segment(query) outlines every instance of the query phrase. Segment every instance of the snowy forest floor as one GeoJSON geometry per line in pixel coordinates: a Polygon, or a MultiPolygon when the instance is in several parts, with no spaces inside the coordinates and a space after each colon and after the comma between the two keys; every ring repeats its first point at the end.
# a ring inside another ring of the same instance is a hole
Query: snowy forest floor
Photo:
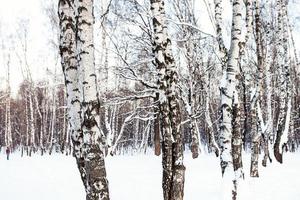
{"type": "MultiPolygon", "coordinates": [[[[12,154],[10,160],[7,162],[5,155],[1,153],[0,158],[0,195],[2,200],[81,200],[85,199],[84,189],[73,157],[56,154],[51,156],[47,155],[43,156],[36,155],[21,158],[20,154],[12,154]]],[[[161,179],[161,157],[156,157],[153,155],[137,155],[135,156],[120,156],[110,157],[106,159],[106,164],[111,195],[111,200],[158,200],[162,199],[161,179]]],[[[300,200],[300,153],[294,154],[284,154],[284,164],[279,164],[274,162],[266,168],[260,167],[260,178],[253,179],[249,177],[249,171],[250,155],[244,155],[245,183],[246,189],[243,195],[243,200],[300,200]]],[[[186,171],[185,192],[185,200],[197,200],[202,199],[217,200],[221,200],[221,176],[219,164],[219,159],[211,155],[201,154],[198,159],[192,160],[191,155],[186,153],[185,158],[186,171]]]]}

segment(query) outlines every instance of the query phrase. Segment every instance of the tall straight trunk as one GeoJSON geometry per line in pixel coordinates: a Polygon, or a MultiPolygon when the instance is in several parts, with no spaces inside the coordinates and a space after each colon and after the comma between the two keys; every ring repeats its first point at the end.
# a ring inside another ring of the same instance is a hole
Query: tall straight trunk
{"type": "Polygon", "coordinates": [[[172,171],[172,141],[174,140],[172,134],[171,123],[169,117],[169,107],[167,99],[166,92],[168,86],[166,78],[166,66],[164,58],[164,49],[163,42],[165,42],[163,38],[164,37],[163,28],[161,8],[162,6],[162,2],[158,0],[158,1],[151,0],[151,8],[153,16],[153,20],[154,32],[156,35],[154,42],[155,42],[154,52],[156,61],[155,62],[158,74],[159,99],[159,105],[160,113],[162,121],[161,120],[162,144],[162,156],[163,174],[163,178],[162,183],[164,200],[171,200],[171,196],[172,176],[173,176],[172,171]]]}
{"type": "MultiPolygon", "coordinates": [[[[158,156],[161,154],[161,150],[160,135],[161,135],[160,130],[160,119],[161,121],[159,110],[159,105],[157,106],[155,106],[154,110],[156,114],[155,116],[154,123],[154,147],[155,155],[158,156]]],[[[159,95],[158,93],[156,94],[155,103],[158,103],[159,99],[159,95]]]]}
{"type": "Polygon", "coordinates": [[[237,77],[239,76],[239,57],[241,37],[242,21],[242,11],[241,7],[243,2],[240,0],[233,0],[233,13],[231,35],[231,45],[230,50],[228,56],[228,60],[226,72],[226,79],[221,81],[221,87],[220,85],[221,95],[221,113],[220,130],[221,152],[221,168],[224,181],[227,181],[230,185],[230,179],[232,180],[231,187],[230,191],[225,191],[228,193],[225,195],[230,195],[231,197],[227,196],[228,199],[232,198],[233,200],[237,199],[238,185],[239,181],[244,178],[242,167],[242,160],[241,156],[242,144],[242,139],[240,130],[239,125],[239,108],[238,81],[237,77]],[[233,173],[234,170],[235,177],[230,177],[233,173]]]}
{"type": "Polygon", "coordinates": [[[183,135],[180,126],[181,120],[177,87],[178,89],[178,78],[177,71],[171,48],[171,42],[167,32],[167,28],[165,22],[165,16],[164,1],[160,0],[150,0],[153,19],[154,35],[154,45],[155,63],[158,74],[159,98],[159,104],[162,123],[162,134],[163,138],[162,142],[163,174],[163,191],[165,200],[183,200],[184,184],[184,178],[185,168],[183,164],[183,140],[182,142],[183,135]]]}
{"type": "Polygon", "coordinates": [[[57,129],[56,124],[56,120],[57,116],[56,111],[57,104],[56,93],[56,89],[55,85],[57,81],[56,69],[55,67],[54,76],[54,84],[52,88],[52,96],[53,94],[52,101],[52,112],[51,127],[49,148],[50,147],[49,153],[51,154],[53,150],[55,144],[56,146],[57,143],[58,135],[59,131],[55,130],[57,129]],[[56,139],[55,143],[54,145],[53,143],[55,137],[56,139]]]}
{"type": "Polygon", "coordinates": [[[49,152],[50,156],[52,154],[53,146],[54,135],[56,127],[56,97],[55,97],[56,95],[55,86],[53,86],[52,91],[53,98],[52,99],[52,110],[51,108],[52,112],[51,110],[52,115],[51,119],[50,134],[48,139],[49,147],[49,152]]]}
{"type": "MultiPolygon", "coordinates": [[[[108,84],[109,86],[108,79],[108,56],[107,37],[107,32],[106,28],[107,20],[107,14],[106,14],[102,16],[101,31],[101,49],[102,49],[100,57],[100,62],[101,66],[98,71],[99,71],[99,76],[100,78],[102,73],[104,77],[104,81],[103,88],[104,86],[102,97],[104,102],[106,102],[108,93],[108,84]]],[[[104,109],[104,117],[105,127],[107,131],[106,138],[106,142],[105,155],[107,155],[111,148],[113,144],[113,138],[114,140],[113,132],[111,126],[109,122],[109,106],[105,106],[104,109]]],[[[102,0],[101,3],[101,12],[104,13],[106,12],[108,2],[106,0],[102,0]]]]}
{"type": "Polygon", "coordinates": [[[117,116],[118,109],[118,105],[114,105],[110,110],[110,113],[109,112],[109,107],[107,106],[105,106],[105,125],[107,129],[108,132],[106,138],[107,144],[107,148],[105,154],[108,155],[112,150],[115,138],[116,132],[117,132],[116,119],[118,115],[117,116]],[[110,115],[109,117],[109,113],[110,115]]]}
{"type": "Polygon", "coordinates": [[[214,0],[215,8],[215,15],[216,33],[216,38],[218,43],[222,69],[223,75],[225,74],[226,70],[226,66],[228,58],[228,51],[225,46],[223,39],[222,30],[222,20],[223,22],[222,14],[223,10],[222,5],[222,0],[214,0]]]}
{"type": "Polygon", "coordinates": [[[288,34],[287,5],[287,1],[281,0],[277,0],[278,20],[278,26],[277,35],[278,39],[277,42],[278,56],[277,54],[278,61],[278,65],[280,73],[280,78],[279,109],[279,113],[277,129],[276,134],[276,138],[274,146],[274,156],[278,162],[282,163],[282,151],[288,140],[288,132],[290,123],[291,109],[291,97],[290,72],[290,63],[288,53],[289,55],[288,48],[288,40],[289,36],[288,34]]]}
{"type": "MultiPolygon", "coordinates": [[[[171,199],[178,200],[182,200],[184,195],[185,167],[183,163],[183,153],[184,149],[183,144],[183,133],[180,126],[181,124],[181,118],[179,97],[178,84],[178,79],[179,79],[176,66],[175,61],[172,54],[171,44],[171,40],[167,38],[167,42],[165,54],[165,59],[167,66],[167,74],[169,74],[168,87],[167,91],[170,110],[170,114],[172,130],[172,134],[174,139],[172,146],[173,161],[172,166],[173,164],[173,176],[171,194],[171,199]]],[[[164,34],[167,36],[167,33],[164,34]]],[[[166,32],[166,26],[165,29],[166,32]]]]}
{"type": "Polygon", "coordinates": [[[38,98],[37,96],[39,95],[35,95],[34,97],[35,103],[37,107],[37,113],[39,117],[40,121],[40,125],[39,136],[37,140],[38,145],[41,151],[42,156],[43,154],[43,148],[44,150],[43,143],[43,133],[44,135],[43,130],[43,115],[41,111],[42,108],[43,110],[43,104],[44,98],[42,101],[42,105],[39,106],[38,98]]]}
{"type": "Polygon", "coordinates": [[[104,118],[105,126],[107,131],[106,140],[107,149],[105,153],[107,156],[108,151],[111,149],[113,142],[113,138],[114,140],[111,124],[109,118],[109,106],[105,106],[104,114],[104,118]]]}
{"type": "MultiPolygon", "coordinates": [[[[194,89],[195,82],[191,80],[189,80],[188,99],[188,105],[186,105],[187,109],[186,109],[188,114],[189,124],[189,131],[191,138],[191,146],[192,158],[194,159],[198,157],[199,155],[199,137],[198,133],[196,129],[196,123],[197,123],[196,119],[192,118],[195,113],[195,97],[196,95],[194,89]]],[[[190,71],[195,72],[195,69],[190,69],[190,71]]],[[[192,68],[194,67],[190,67],[188,68],[192,68]]]]}
{"type": "Polygon", "coordinates": [[[13,142],[12,139],[11,122],[11,97],[10,80],[10,57],[8,58],[7,67],[7,99],[5,107],[5,145],[9,148],[11,149],[13,144],[11,143],[13,142]]]}
{"type": "Polygon", "coordinates": [[[219,156],[220,150],[217,143],[216,144],[212,120],[210,114],[210,106],[209,108],[210,102],[210,75],[208,72],[205,76],[206,88],[205,86],[206,92],[205,109],[205,119],[208,126],[209,132],[209,144],[211,148],[212,148],[214,152],[217,157],[219,156]]]}
{"type": "MultiPolygon", "coordinates": [[[[134,124],[133,133],[133,149],[136,151],[140,149],[138,146],[138,142],[139,142],[140,135],[139,133],[141,128],[139,127],[143,127],[142,129],[144,129],[143,125],[144,124],[140,124],[140,120],[138,119],[136,119],[134,124]]],[[[136,110],[139,104],[139,100],[138,100],[132,104],[135,104],[133,105],[133,109],[136,110]]],[[[143,143],[143,140],[140,142],[143,143]]],[[[143,134],[142,137],[144,136],[143,134]]],[[[142,146],[141,144],[140,147],[142,146]]]]}
{"type": "Polygon", "coordinates": [[[109,200],[108,181],[106,177],[106,172],[104,159],[103,144],[105,139],[100,130],[100,106],[99,95],[97,87],[97,79],[95,69],[94,44],[93,30],[94,23],[93,0],[79,0],[77,3],[77,33],[76,37],[77,45],[77,60],[81,71],[80,82],[82,89],[82,121],[81,125],[84,137],[83,138],[83,150],[85,162],[85,167],[87,174],[86,191],[87,193],[86,200],[109,200]]]}
{"type": "Polygon", "coordinates": [[[261,86],[263,62],[262,36],[261,27],[260,15],[260,11],[259,7],[260,5],[258,0],[255,0],[254,4],[255,6],[255,35],[256,49],[257,61],[256,82],[256,100],[254,105],[255,107],[256,128],[252,130],[252,134],[251,155],[251,159],[250,176],[253,177],[259,177],[258,168],[258,164],[259,152],[261,136],[261,123],[260,119],[258,115],[258,111],[261,100],[261,90],[262,90],[261,86]]]}
{"type": "Polygon", "coordinates": [[[25,96],[26,94],[25,99],[25,117],[26,131],[24,143],[25,149],[28,156],[29,137],[30,139],[29,132],[30,128],[29,127],[29,121],[28,114],[29,116],[28,111],[29,113],[28,108],[28,96],[27,98],[28,94],[28,91],[26,91],[25,96]]]}
{"type": "Polygon", "coordinates": [[[243,120],[244,121],[243,126],[243,131],[242,135],[244,150],[245,148],[246,151],[248,142],[247,140],[251,132],[251,114],[250,116],[251,110],[251,104],[250,95],[249,95],[251,90],[249,77],[251,77],[250,72],[251,71],[247,65],[249,65],[250,64],[248,59],[249,59],[245,51],[252,41],[253,30],[253,0],[247,0],[245,1],[246,7],[246,28],[247,32],[246,33],[244,42],[241,46],[240,51],[241,62],[240,66],[241,70],[241,81],[243,96],[242,95],[243,101],[243,109],[244,113],[243,120]],[[250,40],[251,42],[248,41],[250,40]]]}
{"type": "MultiPolygon", "coordinates": [[[[67,106],[69,127],[72,141],[73,145],[73,152],[76,159],[78,168],[85,188],[87,187],[87,176],[86,172],[84,159],[83,154],[83,135],[81,127],[81,104],[82,100],[81,95],[81,90],[79,86],[78,73],[79,75],[79,69],[76,57],[76,40],[75,42],[76,32],[75,7],[75,0],[60,0],[58,6],[58,12],[60,23],[60,48],[61,62],[65,80],[67,99],[67,106]]],[[[47,112],[45,117],[47,120],[47,112]]]]}
{"type": "Polygon", "coordinates": [[[191,147],[192,157],[193,159],[198,158],[199,154],[199,137],[198,133],[196,129],[196,125],[197,121],[190,116],[190,120],[189,127],[191,134],[191,140],[192,138],[191,147]]]}
{"type": "Polygon", "coordinates": [[[61,143],[60,141],[61,147],[61,152],[64,153],[65,153],[65,151],[67,152],[68,147],[67,138],[68,140],[67,124],[66,113],[66,109],[63,109],[63,116],[62,133],[60,139],[61,137],[61,143]]]}
{"type": "Polygon", "coordinates": [[[262,164],[265,168],[267,165],[268,158],[271,163],[273,161],[270,157],[269,149],[271,145],[270,143],[271,143],[274,137],[273,129],[273,125],[272,104],[272,86],[271,84],[273,79],[272,78],[272,71],[271,73],[272,67],[272,62],[273,48],[270,31],[270,25],[266,28],[268,28],[268,30],[266,34],[266,40],[267,50],[266,54],[265,71],[265,76],[266,96],[266,102],[267,112],[266,125],[265,136],[266,140],[264,143],[264,157],[262,163],[262,164]]]}
{"type": "MultiPolygon", "coordinates": [[[[32,94],[33,89],[30,90],[29,99],[29,104],[30,116],[29,120],[30,126],[30,148],[29,155],[31,156],[32,151],[35,151],[35,131],[34,114],[34,108],[32,96],[31,92],[32,94]]],[[[32,89],[32,86],[31,87],[32,89]]]]}
{"type": "MultiPolygon", "coordinates": [[[[195,114],[195,101],[196,96],[194,87],[195,85],[195,81],[197,80],[189,80],[189,86],[188,97],[189,95],[188,102],[188,106],[189,124],[189,130],[191,137],[191,146],[192,158],[194,159],[198,157],[199,155],[199,137],[198,132],[196,129],[196,123],[197,123],[196,119],[193,118],[193,114],[195,114]]],[[[195,67],[189,67],[193,74],[194,73],[197,71],[193,68],[195,67]]]]}
{"type": "MultiPolygon", "coordinates": [[[[48,116],[48,100],[45,98],[44,97],[43,104],[43,110],[44,108],[43,115],[43,119],[42,124],[43,122],[42,126],[43,132],[45,134],[41,134],[40,137],[40,143],[42,150],[41,154],[43,155],[43,154],[45,150],[44,142],[44,138],[47,132],[47,128],[48,116]]],[[[48,89],[45,89],[45,94],[47,94],[48,89]]]]}

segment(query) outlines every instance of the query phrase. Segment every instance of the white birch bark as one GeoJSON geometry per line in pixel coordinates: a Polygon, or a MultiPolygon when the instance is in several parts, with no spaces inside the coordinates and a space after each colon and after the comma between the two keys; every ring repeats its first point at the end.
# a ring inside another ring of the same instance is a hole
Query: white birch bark
{"type": "Polygon", "coordinates": [[[252,131],[251,157],[251,161],[250,174],[251,177],[259,177],[258,168],[258,163],[259,153],[260,143],[262,135],[262,130],[261,126],[263,122],[262,123],[262,118],[261,114],[260,107],[262,92],[261,83],[262,77],[263,59],[262,38],[260,15],[260,10],[259,8],[260,4],[258,0],[254,0],[255,10],[255,32],[256,52],[257,58],[256,83],[256,99],[254,105],[255,113],[255,118],[256,126],[252,131]]]}
{"type": "MultiPolygon", "coordinates": [[[[267,27],[268,30],[266,34],[267,51],[266,52],[265,71],[265,75],[266,95],[266,105],[267,109],[266,124],[265,136],[268,142],[264,144],[266,149],[265,152],[269,151],[269,147],[270,147],[274,137],[273,123],[272,102],[272,98],[273,88],[271,84],[273,79],[272,76],[272,58],[274,49],[274,45],[272,44],[270,28],[270,27],[269,23],[267,27]]],[[[269,158],[270,162],[272,161],[269,152],[267,156],[267,154],[264,155],[264,159],[263,160],[262,165],[265,166],[267,165],[267,161],[269,158]]]]}
{"type": "Polygon", "coordinates": [[[224,189],[226,193],[224,198],[229,199],[237,199],[238,190],[237,192],[239,180],[243,179],[243,173],[241,159],[241,147],[242,143],[241,136],[238,125],[239,107],[239,97],[237,88],[238,84],[238,80],[237,77],[239,73],[239,57],[241,37],[242,21],[242,0],[233,0],[233,13],[231,35],[231,43],[230,50],[228,56],[228,60],[226,72],[226,78],[225,82],[221,82],[220,88],[221,92],[221,112],[220,131],[221,153],[220,157],[221,161],[221,166],[223,178],[224,184],[228,187],[224,189]]]}
{"type": "Polygon", "coordinates": [[[82,1],[78,0],[76,5],[77,13],[77,59],[81,72],[80,81],[80,85],[82,88],[82,121],[81,125],[83,133],[83,150],[85,162],[85,168],[87,172],[86,188],[87,196],[86,195],[87,200],[109,200],[108,181],[106,177],[106,172],[104,159],[103,144],[105,139],[100,130],[99,122],[100,124],[100,108],[99,95],[97,85],[97,79],[95,69],[94,44],[94,31],[93,27],[94,25],[93,0],[84,0],[82,1]]]}
{"type": "Polygon", "coordinates": [[[171,41],[168,35],[165,20],[164,0],[150,0],[152,13],[153,17],[152,21],[154,29],[154,47],[155,63],[158,74],[159,98],[162,123],[162,132],[163,140],[162,144],[163,172],[163,184],[164,200],[183,200],[184,178],[185,168],[183,164],[183,155],[182,134],[180,130],[180,112],[178,98],[178,76],[171,48],[171,41]]]}
{"type": "Polygon", "coordinates": [[[8,56],[7,65],[7,78],[6,82],[7,86],[7,98],[5,106],[5,146],[8,147],[12,152],[12,147],[13,143],[12,139],[11,122],[11,96],[10,79],[10,56],[8,56]]]}
{"type": "Polygon", "coordinates": [[[51,155],[53,148],[54,135],[56,127],[56,96],[55,98],[56,94],[55,86],[53,86],[52,91],[52,95],[53,95],[52,99],[51,114],[52,112],[51,119],[50,133],[48,141],[49,149],[49,154],[51,155]]]}
{"type": "Polygon", "coordinates": [[[283,0],[278,0],[276,5],[278,14],[278,26],[276,36],[277,34],[277,51],[278,67],[280,74],[279,80],[280,80],[279,105],[279,110],[278,123],[276,133],[276,138],[274,146],[274,155],[277,161],[281,163],[283,162],[282,155],[282,151],[287,142],[289,125],[290,121],[290,108],[291,96],[290,73],[290,64],[288,52],[288,31],[287,8],[287,2],[283,0]]]}
{"type": "Polygon", "coordinates": [[[35,141],[35,132],[34,115],[34,108],[32,96],[31,91],[32,93],[32,86],[30,86],[31,90],[29,96],[29,106],[30,116],[29,120],[30,126],[30,146],[29,155],[31,156],[32,151],[35,151],[35,146],[36,148],[35,141]]]}
{"type": "Polygon", "coordinates": [[[58,12],[60,23],[60,48],[61,62],[63,70],[65,81],[67,97],[67,101],[68,119],[70,132],[72,140],[73,146],[74,155],[76,159],[78,168],[80,172],[81,178],[86,189],[87,186],[86,181],[87,177],[84,160],[83,153],[83,136],[81,126],[81,105],[82,99],[81,94],[81,90],[79,87],[79,81],[78,77],[79,71],[78,65],[76,57],[76,32],[75,7],[74,0],[60,0],[58,7],[58,12]]]}
{"type": "Polygon", "coordinates": [[[222,24],[223,19],[222,14],[223,13],[222,0],[214,0],[215,8],[215,19],[216,33],[216,37],[219,47],[220,56],[222,69],[223,72],[226,71],[226,67],[228,51],[225,46],[223,38],[222,27],[223,22],[222,24]]]}

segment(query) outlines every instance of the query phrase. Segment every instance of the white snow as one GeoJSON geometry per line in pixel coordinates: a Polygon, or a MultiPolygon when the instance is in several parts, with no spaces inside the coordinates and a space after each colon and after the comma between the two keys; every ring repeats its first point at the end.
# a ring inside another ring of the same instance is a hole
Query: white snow
{"type": "Polygon", "coordinates": [[[81,182],[79,173],[77,169],[75,160],[70,156],[59,155],[49,156],[41,156],[33,155],[33,157],[26,157],[21,158],[20,154],[12,154],[8,162],[4,154],[0,154],[0,189],[1,199],[6,200],[62,200],[64,199],[81,200],[85,199],[84,191],[81,182]]]}
{"type": "MultiPolygon", "coordinates": [[[[68,199],[77,200],[81,200],[85,199],[84,189],[81,182],[79,174],[76,167],[75,159],[69,156],[59,155],[53,155],[26,157],[21,158],[19,154],[15,154],[11,155],[11,159],[7,161],[4,154],[0,154],[0,189],[1,199],[6,200],[64,200],[68,199]]],[[[107,157],[106,163],[111,195],[111,200],[158,200],[162,199],[161,179],[161,157],[156,157],[152,155],[124,156],[107,157]]],[[[249,178],[250,155],[244,155],[244,162],[246,179],[243,184],[243,193],[240,199],[245,200],[298,200],[300,195],[300,153],[290,154],[285,154],[284,164],[279,164],[274,162],[266,168],[259,166],[260,178],[249,178]]],[[[197,200],[202,199],[217,200],[221,200],[221,187],[222,181],[219,163],[219,159],[211,155],[200,154],[199,158],[195,160],[192,159],[190,154],[185,154],[184,160],[186,167],[185,196],[185,200],[197,200]]]]}

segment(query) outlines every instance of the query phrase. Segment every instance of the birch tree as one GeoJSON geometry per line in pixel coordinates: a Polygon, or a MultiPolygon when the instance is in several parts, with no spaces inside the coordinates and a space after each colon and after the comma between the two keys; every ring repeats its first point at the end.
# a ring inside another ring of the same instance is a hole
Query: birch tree
{"type": "Polygon", "coordinates": [[[99,140],[103,140],[103,136],[100,134],[99,123],[99,102],[98,93],[96,85],[96,78],[94,61],[93,28],[94,21],[93,10],[93,0],[78,1],[68,0],[59,0],[59,7],[60,29],[60,51],[63,69],[65,76],[65,82],[67,90],[67,100],[70,125],[72,132],[72,138],[74,146],[74,150],[77,163],[86,191],[86,200],[109,200],[108,183],[106,177],[106,173],[103,152],[99,144],[99,140]]]}
{"type": "Polygon", "coordinates": [[[255,38],[256,44],[257,66],[257,70],[255,91],[253,107],[255,107],[251,109],[255,110],[255,119],[257,120],[254,120],[255,128],[252,129],[252,134],[251,155],[251,161],[250,176],[253,177],[257,177],[259,176],[258,171],[258,162],[260,143],[261,138],[262,134],[261,123],[263,123],[258,115],[262,113],[261,112],[260,108],[261,98],[262,93],[261,90],[261,86],[263,62],[262,36],[261,27],[260,15],[260,11],[259,6],[260,6],[259,1],[256,0],[254,3],[255,7],[255,38]]]}
{"type": "Polygon", "coordinates": [[[159,104],[162,122],[162,131],[163,139],[162,143],[163,175],[163,183],[164,200],[183,200],[185,167],[183,164],[183,151],[182,134],[180,130],[180,122],[181,124],[180,114],[178,92],[178,75],[171,47],[171,41],[168,35],[165,20],[165,15],[164,0],[150,0],[153,19],[154,37],[154,46],[153,46],[155,58],[155,63],[158,74],[159,98],[159,104]]]}
{"type": "Polygon", "coordinates": [[[6,80],[7,94],[5,109],[5,143],[6,147],[10,149],[10,151],[13,149],[11,149],[13,146],[12,134],[11,119],[11,96],[10,79],[10,54],[8,54],[7,59],[7,76],[6,80]]]}
{"type": "Polygon", "coordinates": [[[262,165],[266,167],[268,158],[271,163],[273,161],[270,157],[269,149],[271,146],[271,142],[273,141],[274,135],[273,127],[274,125],[273,121],[272,104],[272,96],[273,90],[272,85],[271,85],[273,80],[272,73],[272,67],[274,52],[274,38],[274,34],[271,33],[272,27],[271,22],[267,22],[266,27],[267,30],[265,35],[266,39],[265,40],[266,45],[265,62],[265,68],[264,73],[265,77],[266,97],[267,117],[266,115],[265,132],[264,150],[265,154],[262,163],[262,165]]]}
{"type": "MultiPolygon", "coordinates": [[[[230,180],[232,180],[230,191],[226,191],[228,196],[225,199],[237,199],[237,190],[239,181],[243,179],[243,175],[241,155],[242,145],[241,134],[239,128],[239,96],[237,86],[238,88],[239,64],[239,56],[241,41],[242,19],[242,6],[243,2],[240,0],[233,0],[233,7],[232,24],[231,33],[231,44],[228,57],[225,80],[222,80],[220,84],[221,98],[221,111],[220,132],[221,152],[220,156],[221,162],[221,168],[224,181],[230,185],[230,180]]],[[[219,1],[218,6],[221,6],[219,1]]]]}
{"type": "Polygon", "coordinates": [[[58,12],[60,23],[60,48],[61,62],[65,80],[66,90],[67,96],[68,118],[70,131],[72,135],[72,140],[74,147],[74,154],[76,158],[78,167],[80,172],[83,183],[85,184],[86,180],[86,171],[84,167],[84,159],[82,151],[83,140],[83,136],[81,126],[81,99],[78,76],[79,72],[76,56],[76,42],[75,38],[76,32],[75,7],[74,0],[60,0],[58,7],[58,12]]]}
{"type": "Polygon", "coordinates": [[[78,14],[76,42],[77,40],[77,56],[78,64],[81,70],[81,75],[79,78],[82,89],[82,120],[81,125],[84,137],[83,140],[83,150],[85,161],[85,166],[87,173],[87,199],[94,200],[98,199],[105,200],[109,200],[108,186],[108,182],[106,178],[106,172],[104,160],[103,146],[99,146],[104,142],[104,137],[100,131],[99,120],[100,120],[99,113],[100,104],[99,100],[99,96],[97,88],[97,81],[95,69],[93,26],[94,22],[93,7],[93,0],[86,0],[84,1],[79,1],[77,5],[77,12],[78,14]]]}
{"type": "Polygon", "coordinates": [[[277,128],[276,133],[276,139],[274,145],[274,156],[278,162],[282,163],[282,151],[288,140],[288,135],[290,123],[291,109],[291,96],[290,73],[290,64],[288,52],[288,39],[289,37],[288,32],[287,9],[287,1],[283,0],[278,0],[276,3],[277,13],[278,11],[277,18],[278,25],[276,34],[278,38],[277,41],[277,59],[279,74],[280,87],[279,98],[279,112],[277,128]]]}

